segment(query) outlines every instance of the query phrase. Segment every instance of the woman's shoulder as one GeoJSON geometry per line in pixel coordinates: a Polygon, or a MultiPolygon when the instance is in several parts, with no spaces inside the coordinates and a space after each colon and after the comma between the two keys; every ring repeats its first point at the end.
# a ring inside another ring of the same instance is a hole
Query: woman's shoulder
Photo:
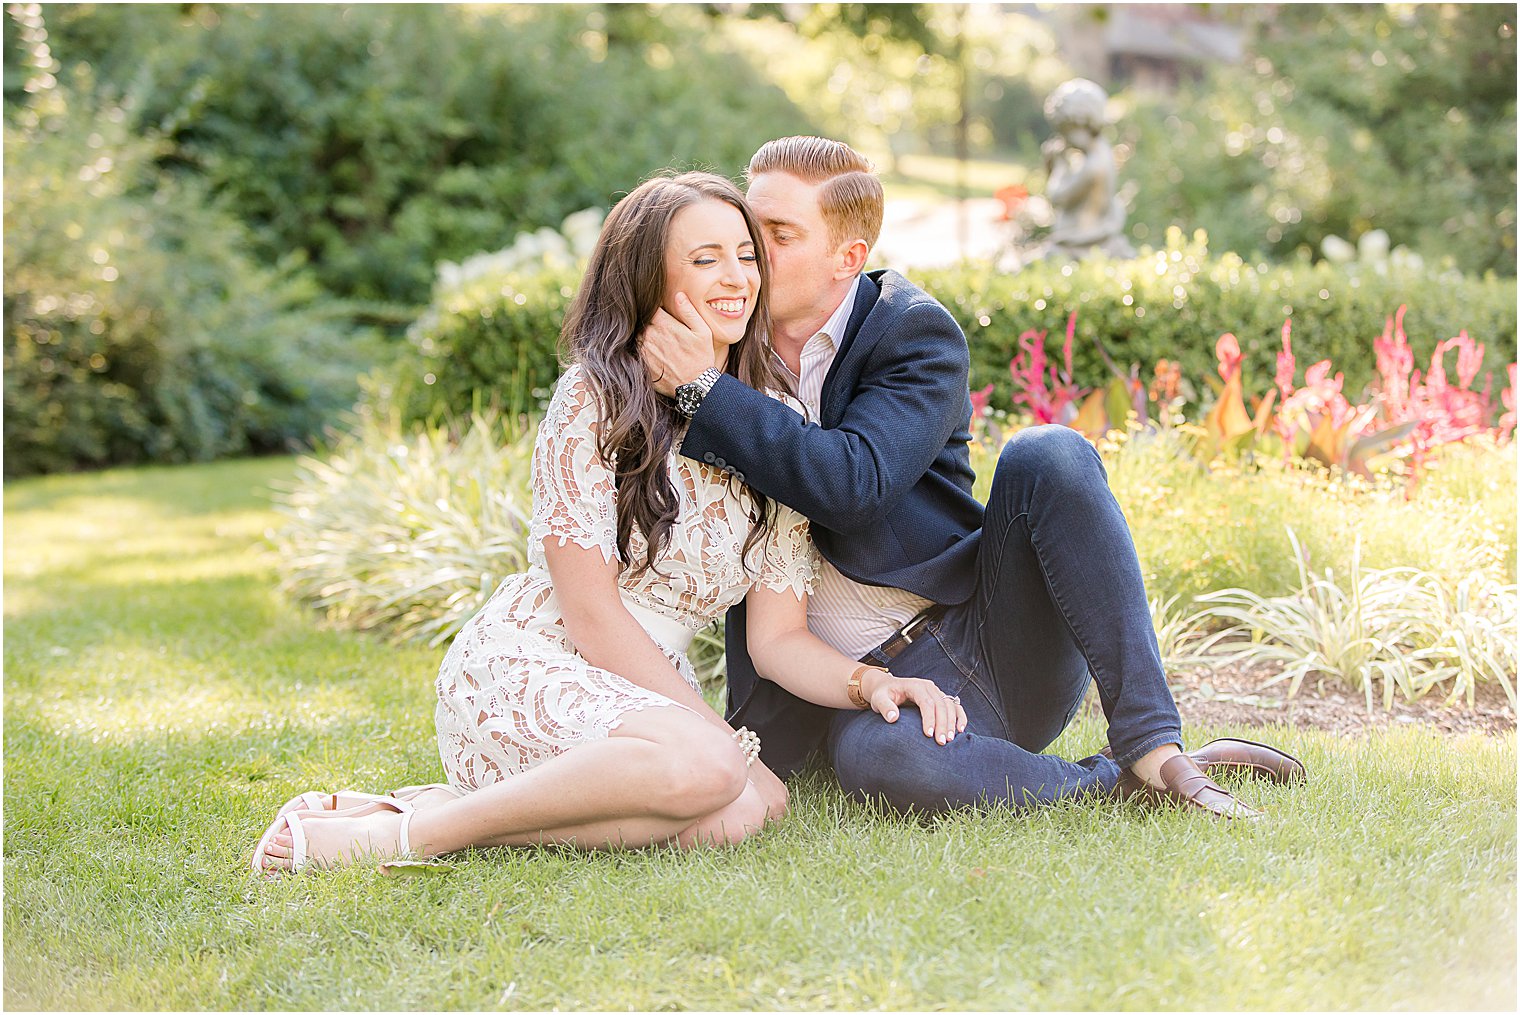
{"type": "Polygon", "coordinates": [[[597,387],[590,372],[580,362],[573,362],[567,365],[556,382],[555,392],[552,401],[580,406],[593,401],[596,395],[597,387]]]}
{"type": "Polygon", "coordinates": [[[599,416],[595,385],[588,371],[579,363],[572,363],[567,366],[558,379],[542,425],[545,430],[559,431],[569,427],[584,428],[594,428],[599,416]]]}
{"type": "Polygon", "coordinates": [[[562,394],[573,394],[589,390],[591,384],[589,375],[582,364],[578,362],[572,362],[565,367],[556,382],[556,395],[562,394]]]}

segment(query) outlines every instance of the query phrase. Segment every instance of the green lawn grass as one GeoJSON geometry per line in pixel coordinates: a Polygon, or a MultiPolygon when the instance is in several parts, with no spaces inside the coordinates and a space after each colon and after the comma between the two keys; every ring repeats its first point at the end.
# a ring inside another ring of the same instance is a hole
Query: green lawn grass
{"type": "MultiPolygon", "coordinates": [[[[1103,801],[1028,813],[961,814],[920,823],[852,803],[818,775],[796,788],[792,817],[757,840],[720,852],[582,856],[551,850],[487,850],[461,857],[451,875],[394,881],[360,869],[262,884],[246,871],[253,842],[282,800],[305,788],[378,788],[440,777],[432,736],[431,679],[440,653],[327,630],[280,598],[261,536],[276,520],[265,490],[293,470],[285,458],[28,480],[5,488],[4,1002],[11,1009],[758,1008],[1075,1009],[1514,1008],[1516,759],[1514,737],[1443,740],[1416,728],[1352,739],[1305,731],[1270,734],[1310,766],[1310,785],[1296,790],[1251,786],[1242,793],[1271,811],[1268,821],[1241,826],[1103,801]]],[[[1055,749],[1086,754],[1102,742],[1102,728],[1084,720],[1055,749]]],[[[1189,729],[1193,742],[1228,730],[1189,729]]]]}

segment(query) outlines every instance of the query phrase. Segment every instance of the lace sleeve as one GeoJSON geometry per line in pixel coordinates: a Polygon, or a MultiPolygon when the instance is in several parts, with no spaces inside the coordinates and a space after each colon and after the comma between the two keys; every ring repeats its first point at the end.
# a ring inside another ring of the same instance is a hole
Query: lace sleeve
{"type": "Polygon", "coordinates": [[[571,540],[585,549],[600,549],[608,562],[616,556],[616,491],[614,474],[596,452],[597,403],[592,387],[579,366],[573,364],[562,376],[537,436],[532,463],[533,505],[530,538],[535,547],[550,538],[557,538],[561,547],[571,540]]]}
{"type": "Polygon", "coordinates": [[[778,504],[775,527],[766,540],[764,561],[756,584],[775,591],[790,591],[800,599],[812,594],[817,583],[819,566],[817,552],[811,537],[808,520],[791,508],[778,504]]]}

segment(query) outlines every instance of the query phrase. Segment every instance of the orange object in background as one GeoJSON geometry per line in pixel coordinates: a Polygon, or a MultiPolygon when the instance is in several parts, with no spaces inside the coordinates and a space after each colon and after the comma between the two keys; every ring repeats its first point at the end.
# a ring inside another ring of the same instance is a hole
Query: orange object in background
{"type": "Polygon", "coordinates": [[[1002,187],[997,190],[994,195],[996,199],[1003,203],[1004,210],[1000,220],[1008,221],[1014,218],[1020,208],[1028,198],[1029,193],[1026,187],[1014,184],[1002,187]]]}

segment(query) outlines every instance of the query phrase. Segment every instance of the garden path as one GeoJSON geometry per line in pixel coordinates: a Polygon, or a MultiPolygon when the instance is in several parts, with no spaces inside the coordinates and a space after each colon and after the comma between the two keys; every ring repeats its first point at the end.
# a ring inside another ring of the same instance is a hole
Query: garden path
{"type": "Polygon", "coordinates": [[[1001,221],[1004,205],[994,198],[974,198],[963,201],[935,201],[917,198],[888,199],[885,204],[881,239],[873,255],[872,265],[889,267],[902,271],[950,266],[965,258],[987,261],[993,259],[1008,242],[1008,224],[1001,221]],[[962,217],[964,217],[965,243],[961,242],[962,217]]]}

